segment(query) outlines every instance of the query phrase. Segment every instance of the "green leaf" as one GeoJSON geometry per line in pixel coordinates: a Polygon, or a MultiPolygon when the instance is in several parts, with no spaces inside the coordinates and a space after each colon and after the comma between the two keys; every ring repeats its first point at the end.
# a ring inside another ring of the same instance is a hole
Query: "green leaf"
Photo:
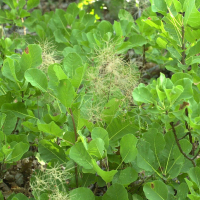
{"type": "Polygon", "coordinates": [[[159,46],[160,47],[163,49],[166,49],[167,48],[167,44],[166,40],[162,39],[164,38],[158,37],[156,40],[156,42],[159,46]]]}
{"type": "MultiPolygon", "coordinates": [[[[123,33],[123,36],[129,36],[130,32],[131,32],[133,23],[126,20],[121,20],[123,21],[120,21],[123,33]]],[[[124,43],[126,43],[125,41],[124,43]]]]}
{"type": "Polygon", "coordinates": [[[188,187],[186,183],[182,182],[179,186],[177,190],[177,195],[178,199],[186,199],[187,195],[189,191],[188,187]]]}
{"type": "Polygon", "coordinates": [[[15,129],[15,125],[17,122],[17,118],[14,114],[13,112],[7,112],[6,114],[6,118],[4,123],[3,126],[3,132],[6,134],[4,135],[8,135],[11,134],[14,129],[15,129]]]}
{"type": "Polygon", "coordinates": [[[148,89],[146,87],[143,86],[135,88],[132,94],[133,95],[133,99],[136,101],[142,102],[145,103],[152,103],[152,95],[148,89]]]}
{"type": "MultiPolygon", "coordinates": [[[[5,2],[11,9],[15,9],[16,7],[16,0],[3,0],[4,4],[5,2]]],[[[0,1],[1,4],[2,2],[3,1],[0,1]]]]}
{"type": "Polygon", "coordinates": [[[0,129],[1,129],[4,123],[6,118],[6,114],[4,113],[0,113],[0,129]]]}
{"type": "Polygon", "coordinates": [[[200,167],[194,167],[190,169],[188,175],[189,173],[189,176],[193,182],[194,181],[197,185],[199,189],[200,187],[200,167]]]}
{"type": "Polygon", "coordinates": [[[109,141],[108,132],[104,129],[100,127],[96,127],[92,130],[91,135],[91,136],[93,140],[99,138],[101,138],[104,142],[105,148],[107,149],[109,145],[109,141]]]}
{"type": "Polygon", "coordinates": [[[38,146],[38,150],[40,157],[44,162],[48,162],[54,159],[55,159],[60,163],[62,164],[63,163],[67,162],[66,156],[64,151],[61,147],[54,143],[46,140],[44,139],[40,141],[38,146]]]}
{"type": "Polygon", "coordinates": [[[69,131],[65,132],[65,134],[63,136],[63,142],[61,142],[61,145],[66,146],[71,146],[75,144],[75,137],[74,132],[70,132],[69,131]]]}
{"type": "MultiPolygon", "coordinates": [[[[48,114],[44,115],[43,119],[45,123],[51,123],[49,122],[54,121],[58,126],[62,126],[66,121],[67,118],[66,113],[62,113],[60,114],[59,114],[55,116],[54,116],[50,114],[48,114]]],[[[49,109],[50,111],[50,108],[49,109]]]]}
{"type": "Polygon", "coordinates": [[[31,68],[35,68],[42,64],[42,50],[40,46],[35,44],[30,44],[32,45],[28,45],[28,54],[24,52],[23,53],[19,62],[20,62],[20,64],[22,72],[23,74],[27,69],[31,68]]]}
{"type": "Polygon", "coordinates": [[[113,183],[118,183],[122,185],[126,186],[132,183],[137,180],[138,176],[138,174],[132,167],[128,167],[122,170],[120,170],[120,172],[116,174],[113,180],[113,183]],[[115,180],[116,175],[117,177],[115,180]]]}
{"type": "Polygon", "coordinates": [[[80,67],[75,70],[75,74],[71,80],[72,85],[76,88],[80,88],[79,87],[81,84],[83,77],[85,73],[86,67],[84,66],[82,67],[80,67]]]}
{"type": "Polygon", "coordinates": [[[119,54],[125,53],[125,52],[133,47],[133,44],[132,46],[131,42],[127,41],[129,42],[124,42],[121,44],[116,46],[116,53],[119,54]]]}
{"type": "Polygon", "coordinates": [[[26,121],[22,123],[23,126],[28,128],[29,129],[34,132],[39,132],[38,127],[34,124],[28,121],[26,121]]]}
{"type": "Polygon", "coordinates": [[[53,34],[54,34],[55,40],[55,41],[59,43],[63,43],[67,45],[71,44],[69,43],[69,39],[68,39],[65,31],[60,29],[56,29],[58,30],[55,30],[53,34]]]}
{"type": "Polygon", "coordinates": [[[28,135],[20,134],[18,135],[12,134],[7,136],[7,141],[8,143],[15,142],[20,143],[21,142],[25,143],[29,143],[28,139],[28,135]]]}
{"type": "Polygon", "coordinates": [[[18,5],[20,10],[21,9],[22,9],[26,3],[26,1],[24,0],[19,0],[18,5]]]}
{"type": "Polygon", "coordinates": [[[82,60],[80,56],[76,53],[69,53],[64,59],[63,61],[64,69],[68,77],[71,78],[76,74],[76,69],[83,66],[82,60]]]}
{"type": "Polygon", "coordinates": [[[159,99],[161,102],[165,100],[166,99],[166,95],[164,91],[163,93],[160,89],[159,91],[159,87],[160,86],[156,85],[156,89],[159,99]]]}
{"type": "Polygon", "coordinates": [[[24,103],[18,102],[16,103],[6,103],[2,105],[2,112],[5,112],[10,111],[17,117],[22,118],[22,119],[26,117],[31,117],[31,118],[33,117],[29,115],[25,107],[24,103]]]}
{"type": "Polygon", "coordinates": [[[175,17],[170,14],[167,14],[163,19],[165,23],[164,22],[164,27],[165,29],[169,34],[170,39],[173,39],[177,43],[176,45],[173,45],[173,42],[172,44],[173,46],[169,46],[171,47],[167,48],[171,53],[171,54],[174,58],[173,52],[176,53],[175,55],[179,56],[176,58],[180,59],[181,57],[181,53],[176,46],[178,44],[178,45],[182,46],[182,35],[181,31],[182,21],[182,15],[179,14],[175,17]]]}
{"type": "Polygon", "coordinates": [[[184,25],[186,26],[187,24],[194,28],[199,28],[200,26],[199,17],[200,19],[200,14],[196,7],[195,2],[195,0],[185,0],[183,7],[184,11],[185,11],[184,20],[184,25]]]}
{"type": "MultiPolygon", "coordinates": [[[[69,35],[68,30],[67,32],[67,27],[68,23],[66,17],[65,18],[66,12],[66,11],[60,9],[56,9],[55,13],[52,19],[53,19],[53,23],[54,22],[57,29],[55,30],[59,30],[60,29],[65,31],[65,35],[69,35]]],[[[53,31],[55,31],[54,29],[53,31]]]]}
{"type": "Polygon", "coordinates": [[[99,41],[98,43],[95,39],[95,34],[91,32],[90,32],[86,34],[89,44],[91,48],[96,48],[99,43],[99,41]]]}
{"type": "Polygon", "coordinates": [[[13,149],[12,153],[8,154],[8,156],[6,156],[4,162],[16,162],[21,159],[24,154],[29,150],[30,145],[26,143],[20,142],[16,144],[13,149]]]}
{"type": "Polygon", "coordinates": [[[80,130],[78,130],[78,134],[81,141],[85,149],[88,151],[88,145],[87,141],[86,136],[84,136],[80,130]]]}
{"type": "Polygon", "coordinates": [[[97,27],[99,31],[100,31],[102,36],[104,36],[106,33],[111,32],[112,33],[113,32],[113,28],[112,24],[108,21],[102,20],[98,25],[97,27]]]}
{"type": "Polygon", "coordinates": [[[178,79],[180,80],[176,81],[174,85],[176,86],[177,85],[181,85],[184,89],[183,93],[180,95],[179,99],[189,99],[193,97],[193,91],[192,84],[193,86],[193,81],[187,78],[182,78],[184,79],[178,79]]]}
{"type": "Polygon", "coordinates": [[[160,154],[165,147],[166,144],[165,141],[163,134],[160,132],[158,132],[158,130],[154,128],[150,128],[145,134],[144,132],[144,137],[143,135],[144,140],[148,142],[149,144],[150,142],[151,148],[155,154],[156,155],[160,154]]]}
{"type": "Polygon", "coordinates": [[[30,16],[30,13],[27,11],[23,9],[20,11],[20,16],[19,14],[20,18],[22,18],[30,16]]]}
{"type": "Polygon", "coordinates": [[[27,10],[29,10],[39,5],[40,1],[41,0],[28,0],[27,5],[27,10]]]}
{"type": "Polygon", "coordinates": [[[100,168],[96,162],[96,160],[92,159],[92,163],[95,171],[96,171],[99,176],[101,176],[102,179],[107,183],[111,182],[114,176],[117,172],[117,170],[105,171],[104,171],[100,168]]]}
{"type": "Polygon", "coordinates": [[[119,14],[118,12],[118,16],[120,20],[124,20],[132,22],[134,21],[133,16],[131,15],[132,14],[127,11],[123,9],[120,9],[119,14]]]}
{"type": "Polygon", "coordinates": [[[67,76],[62,69],[61,65],[55,63],[54,65],[53,63],[53,70],[59,81],[60,80],[67,79],[68,77],[67,76]]]}
{"type": "Polygon", "coordinates": [[[173,83],[175,83],[180,80],[186,78],[191,79],[189,80],[193,80],[192,76],[191,75],[186,73],[179,72],[174,74],[173,74],[171,79],[173,83]]]}
{"type": "Polygon", "coordinates": [[[184,89],[181,85],[176,85],[178,86],[173,87],[173,89],[165,89],[165,92],[167,96],[168,101],[170,102],[170,106],[171,106],[175,103],[182,93],[183,93],[184,89]]]}
{"type": "Polygon", "coordinates": [[[114,21],[114,23],[113,27],[116,34],[116,36],[123,36],[123,33],[120,22],[114,21]]]}
{"type": "Polygon", "coordinates": [[[196,44],[189,49],[189,54],[188,52],[187,58],[191,56],[193,56],[199,53],[200,51],[200,42],[199,40],[196,44]]]}
{"type": "Polygon", "coordinates": [[[74,160],[75,162],[86,169],[91,169],[93,168],[90,155],[88,153],[82,143],[78,142],[80,143],[77,143],[73,146],[71,148],[69,154],[70,158],[74,160]]]}
{"type": "Polygon", "coordinates": [[[88,188],[83,187],[79,187],[79,188],[74,189],[70,191],[70,200],[87,200],[85,199],[90,200],[95,200],[95,197],[92,191],[88,188]]]}
{"type": "MultiPolygon", "coordinates": [[[[176,59],[181,60],[182,57],[181,52],[180,52],[175,48],[172,46],[167,46],[167,49],[170,53],[172,57],[176,59]]],[[[177,38],[179,37],[175,38],[177,42],[178,40],[181,45],[181,38],[177,38]]],[[[171,33],[170,33],[171,35],[173,34],[171,33]]],[[[175,35],[174,37],[176,37],[175,35]]]]}
{"type": "Polygon", "coordinates": [[[118,111],[119,106],[123,103],[117,99],[113,98],[114,99],[109,100],[109,102],[105,104],[104,109],[101,115],[103,120],[104,120],[108,123],[107,124],[111,123],[113,119],[118,111]]]}
{"type": "Polygon", "coordinates": [[[76,3],[70,3],[68,7],[67,6],[67,11],[66,12],[70,14],[71,14],[75,19],[78,14],[80,10],[79,9],[76,3]]]}
{"type": "Polygon", "coordinates": [[[95,172],[94,174],[88,173],[83,173],[82,177],[81,186],[85,187],[89,187],[91,184],[95,184],[96,180],[97,182],[97,177],[95,172]]]}
{"type": "Polygon", "coordinates": [[[127,191],[126,190],[123,186],[117,183],[116,183],[112,185],[108,188],[108,189],[106,193],[104,195],[102,199],[103,200],[129,200],[127,191]]]}
{"type": "Polygon", "coordinates": [[[73,102],[73,100],[75,96],[75,92],[73,87],[70,81],[66,79],[67,80],[61,80],[59,84],[56,89],[56,96],[60,101],[66,108],[70,108],[73,102]]]}
{"type": "Polygon", "coordinates": [[[193,43],[197,41],[200,37],[199,38],[200,33],[200,30],[199,29],[195,30],[192,28],[187,26],[185,29],[185,37],[187,41],[193,43]]]}
{"type": "Polygon", "coordinates": [[[47,78],[45,74],[45,73],[38,69],[30,69],[26,70],[25,74],[25,78],[28,82],[32,83],[30,84],[41,90],[44,92],[47,92],[48,83],[47,78]]]}
{"type": "Polygon", "coordinates": [[[45,133],[49,133],[57,137],[61,137],[62,136],[62,132],[63,132],[58,125],[54,124],[56,123],[52,121],[51,123],[47,124],[43,124],[37,123],[38,127],[39,130],[45,132],[45,133]]]}
{"type": "Polygon", "coordinates": [[[153,171],[157,173],[158,174],[156,170],[157,170],[158,166],[158,164],[156,160],[155,159],[155,155],[151,149],[150,148],[150,144],[148,142],[144,141],[140,141],[140,143],[138,144],[138,148],[137,163],[139,168],[140,166],[140,168],[145,170],[148,171],[152,172],[153,171]]]}
{"type": "Polygon", "coordinates": [[[123,136],[120,142],[120,153],[122,157],[123,161],[123,162],[128,163],[134,161],[137,155],[137,150],[136,146],[137,142],[137,138],[133,135],[132,134],[128,134],[124,136],[123,136]]]}
{"type": "Polygon", "coordinates": [[[131,124],[129,120],[126,120],[124,123],[121,118],[117,117],[119,118],[114,118],[112,122],[108,125],[107,129],[106,129],[109,135],[110,141],[109,139],[110,145],[111,145],[119,139],[123,137],[123,136],[127,134],[136,132],[138,129],[135,124],[131,124]]]}
{"type": "Polygon", "coordinates": [[[133,194],[135,195],[132,195],[133,200],[143,200],[143,198],[137,194],[133,194]]]}
{"type": "Polygon", "coordinates": [[[17,193],[19,194],[15,194],[14,197],[12,197],[11,196],[13,195],[9,196],[8,200],[27,200],[31,200],[31,199],[27,197],[23,194],[21,193],[17,193]],[[13,199],[10,199],[10,196],[11,198],[13,199]]]}
{"type": "MultiPolygon", "coordinates": [[[[71,26],[72,25],[75,20],[76,22],[76,17],[75,17],[71,14],[69,13],[67,13],[64,15],[66,19],[69,26],[71,26]]],[[[70,5],[70,4],[69,3],[69,5],[70,5]]]]}
{"type": "MultiPolygon", "coordinates": [[[[165,139],[165,143],[166,145],[163,151],[162,155],[165,159],[165,165],[166,163],[165,170],[164,174],[170,173],[168,174],[174,173],[173,170],[173,166],[175,165],[176,161],[175,159],[174,161],[173,152],[174,146],[176,145],[175,143],[175,139],[173,134],[172,131],[170,131],[166,133],[164,137],[165,139]]],[[[180,154],[180,151],[179,152],[180,154]]]]}
{"type": "Polygon", "coordinates": [[[4,197],[1,191],[0,192],[0,199],[4,200],[2,199],[4,199],[4,197]]]}
{"type": "Polygon", "coordinates": [[[0,100],[0,109],[1,107],[4,103],[11,103],[15,100],[14,99],[11,94],[11,92],[6,93],[5,95],[1,95],[0,100]]]}
{"type": "Polygon", "coordinates": [[[165,0],[152,0],[152,6],[151,7],[153,12],[159,12],[164,13],[162,12],[167,12],[167,6],[165,0]]]}
{"type": "Polygon", "coordinates": [[[189,194],[186,196],[190,198],[188,199],[195,200],[200,200],[200,198],[199,194],[196,193],[194,189],[195,188],[195,184],[191,181],[190,181],[186,178],[184,179],[187,184],[191,194],[189,194]]]}
{"type": "Polygon", "coordinates": [[[94,139],[89,143],[88,148],[88,152],[90,155],[94,155],[95,156],[99,159],[103,159],[104,149],[105,149],[104,145],[104,141],[100,138],[95,138],[97,139],[94,139]]]}
{"type": "Polygon", "coordinates": [[[19,73],[20,67],[19,69],[19,64],[14,60],[10,58],[6,58],[3,64],[2,72],[3,76],[4,76],[10,80],[14,82],[19,82],[19,81],[16,74],[17,74],[18,71],[19,73]]]}
{"type": "Polygon", "coordinates": [[[142,46],[147,43],[146,39],[141,35],[137,34],[132,34],[128,41],[131,42],[131,46],[134,47],[142,46]]]}
{"type": "Polygon", "coordinates": [[[18,82],[19,82],[20,77],[19,73],[20,75],[20,68],[19,64],[16,60],[9,58],[7,58],[4,62],[2,70],[2,74],[7,78],[12,81],[17,83],[18,85],[18,87],[20,87],[18,82]]]}
{"type": "Polygon", "coordinates": [[[150,182],[145,184],[145,186],[143,188],[145,195],[149,200],[167,200],[168,198],[168,191],[167,187],[162,181],[156,180],[157,181],[150,182]]]}

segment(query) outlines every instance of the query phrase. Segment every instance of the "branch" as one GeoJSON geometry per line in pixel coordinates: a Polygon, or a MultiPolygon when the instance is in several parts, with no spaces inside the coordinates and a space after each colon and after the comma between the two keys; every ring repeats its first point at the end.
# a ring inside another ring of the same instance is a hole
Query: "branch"
{"type": "Polygon", "coordinates": [[[170,122],[171,128],[172,126],[172,131],[173,131],[176,143],[180,151],[185,158],[191,161],[194,167],[196,166],[196,165],[193,159],[187,156],[183,151],[180,145],[179,141],[177,137],[175,128],[174,127],[174,123],[172,122],[170,122]]]}
{"type": "Polygon", "coordinates": [[[199,155],[200,151],[200,148],[197,153],[192,159],[193,160],[199,155]]]}
{"type": "Polygon", "coordinates": [[[18,116],[17,121],[15,125],[14,130],[10,133],[13,134],[14,134],[17,128],[20,118],[18,116]]]}
{"type": "MultiPolygon", "coordinates": [[[[192,135],[188,124],[186,120],[185,122],[185,125],[187,130],[188,130],[189,139],[191,144],[192,144],[192,150],[190,154],[194,156],[195,148],[194,143],[192,141],[192,135]]],[[[188,118],[188,110],[186,107],[185,112],[185,114],[188,118]]]]}
{"type": "Polygon", "coordinates": [[[187,133],[182,137],[177,140],[182,140],[184,138],[189,134],[187,133]]]}

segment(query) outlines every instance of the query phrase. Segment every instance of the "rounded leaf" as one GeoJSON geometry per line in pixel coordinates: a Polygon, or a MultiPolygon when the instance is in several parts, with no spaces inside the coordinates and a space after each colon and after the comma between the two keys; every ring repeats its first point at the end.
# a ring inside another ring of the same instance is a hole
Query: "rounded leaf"
{"type": "Polygon", "coordinates": [[[77,188],[71,191],[70,194],[70,200],[95,200],[95,197],[92,191],[88,188],[82,187],[78,187],[80,188],[77,188]]]}
{"type": "Polygon", "coordinates": [[[121,185],[117,183],[114,184],[110,187],[109,188],[105,194],[104,195],[102,199],[105,200],[128,200],[129,198],[128,199],[128,194],[125,188],[121,185]]]}
{"type": "Polygon", "coordinates": [[[124,162],[127,163],[128,163],[135,160],[135,159],[137,155],[137,151],[138,153],[136,146],[137,142],[137,138],[133,135],[132,134],[128,134],[124,136],[123,137],[120,142],[120,153],[124,162]]]}
{"type": "Polygon", "coordinates": [[[31,69],[33,68],[26,70],[25,74],[25,78],[28,82],[32,83],[30,84],[41,90],[44,92],[48,91],[47,90],[48,84],[47,78],[45,74],[45,73],[38,69],[31,69]]]}
{"type": "Polygon", "coordinates": [[[168,191],[167,186],[161,181],[157,180],[153,182],[150,182],[146,184],[145,185],[143,189],[146,197],[150,200],[166,200],[168,197],[168,191]]]}

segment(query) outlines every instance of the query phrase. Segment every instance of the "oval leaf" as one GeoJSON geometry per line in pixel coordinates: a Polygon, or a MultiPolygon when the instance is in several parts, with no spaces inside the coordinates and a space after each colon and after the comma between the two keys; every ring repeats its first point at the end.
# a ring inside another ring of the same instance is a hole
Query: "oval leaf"
{"type": "Polygon", "coordinates": [[[63,149],[56,144],[52,142],[45,140],[41,140],[39,143],[38,147],[38,151],[40,155],[40,160],[41,158],[44,162],[48,162],[52,160],[52,159],[56,159],[59,163],[65,163],[67,161],[65,153],[63,149]]]}
{"type": "Polygon", "coordinates": [[[128,163],[134,161],[137,155],[137,151],[138,153],[136,146],[137,142],[137,138],[133,135],[132,134],[128,134],[124,136],[123,137],[120,142],[120,153],[122,157],[123,161],[123,162],[128,163]]]}
{"type": "Polygon", "coordinates": [[[71,159],[72,159],[81,166],[85,168],[86,169],[92,169],[93,167],[91,162],[91,158],[87,151],[86,150],[82,143],[76,143],[73,147],[72,145],[69,155],[71,159]]]}
{"type": "Polygon", "coordinates": [[[146,184],[145,185],[143,189],[146,197],[150,200],[164,200],[168,199],[168,191],[167,186],[161,181],[157,180],[153,182],[150,182],[146,184]]]}
{"type": "Polygon", "coordinates": [[[90,200],[95,200],[95,197],[92,191],[88,188],[82,187],[78,187],[80,188],[73,189],[70,193],[70,200],[87,200],[85,199],[90,200]]]}
{"type": "Polygon", "coordinates": [[[102,199],[105,200],[129,200],[127,191],[126,190],[122,185],[116,183],[114,184],[110,187],[109,188],[105,194],[104,195],[102,199]]]}
{"type": "Polygon", "coordinates": [[[47,78],[44,72],[43,72],[38,69],[28,69],[27,71],[26,69],[25,76],[26,80],[32,84],[30,85],[32,85],[41,90],[44,92],[48,91],[47,90],[48,82],[47,83],[47,78]]]}

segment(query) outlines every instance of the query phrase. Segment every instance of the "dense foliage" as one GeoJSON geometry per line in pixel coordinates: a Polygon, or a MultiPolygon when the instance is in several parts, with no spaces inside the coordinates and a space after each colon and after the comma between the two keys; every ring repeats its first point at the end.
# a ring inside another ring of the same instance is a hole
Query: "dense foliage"
{"type": "MultiPolygon", "coordinates": [[[[11,10],[0,10],[0,24],[24,30],[24,35],[13,33],[9,37],[5,37],[1,28],[0,58],[0,185],[4,182],[7,171],[13,166],[26,159],[36,160],[42,165],[34,173],[30,172],[31,180],[32,198],[27,197],[13,188],[8,200],[15,200],[37,199],[45,200],[49,199],[92,200],[98,199],[107,200],[117,199],[124,200],[136,200],[146,199],[153,200],[190,199],[195,200],[200,198],[200,162],[199,158],[200,150],[199,145],[200,123],[200,73],[199,66],[200,58],[199,54],[200,50],[200,2],[196,0],[150,0],[151,5],[136,21],[128,11],[121,9],[118,14],[119,19],[112,24],[105,20],[97,20],[94,15],[88,14],[74,3],[70,4],[65,12],[59,8],[54,12],[48,12],[42,15],[40,10],[29,11],[39,4],[39,0],[28,0],[27,5],[25,0],[4,0],[11,10]],[[153,62],[171,72],[171,77],[167,77],[162,72],[157,79],[153,78],[147,83],[139,76],[145,68],[147,62],[153,62]],[[124,56],[130,49],[134,49],[135,55],[142,58],[142,70],[139,70],[136,63],[125,60],[124,56]],[[99,194],[96,190],[100,190],[103,194],[99,194]]],[[[0,192],[0,199],[4,199],[4,192],[0,192]]],[[[23,183],[18,187],[25,187],[23,183]]]]}

